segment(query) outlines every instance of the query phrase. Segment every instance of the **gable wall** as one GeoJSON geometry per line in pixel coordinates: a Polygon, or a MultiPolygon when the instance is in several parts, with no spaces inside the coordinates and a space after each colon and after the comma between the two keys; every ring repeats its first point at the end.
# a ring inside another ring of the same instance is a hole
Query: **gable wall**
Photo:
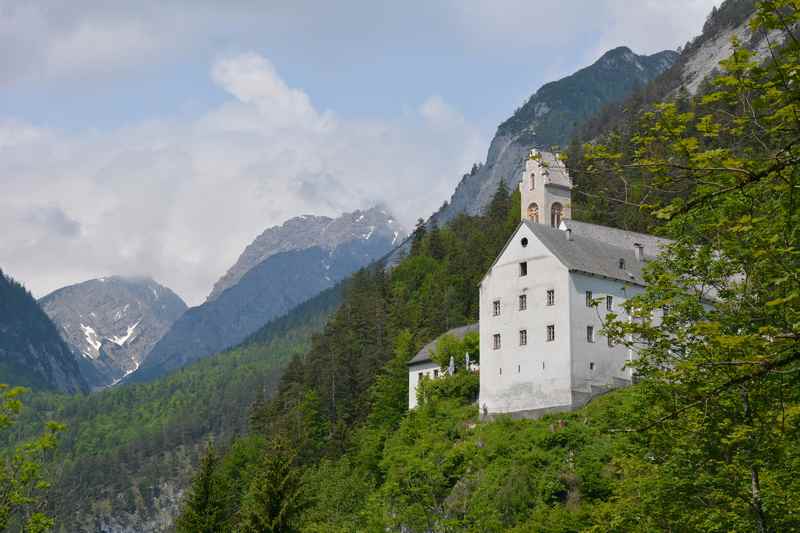
{"type": "Polygon", "coordinates": [[[527,410],[552,408],[571,404],[571,378],[569,320],[569,272],[525,225],[521,225],[480,286],[480,304],[481,382],[479,406],[489,414],[518,412],[527,410]],[[546,340],[546,327],[549,323],[555,325],[556,337],[551,343],[546,340]],[[546,292],[549,288],[555,290],[555,306],[546,306],[546,292]],[[518,310],[518,298],[520,294],[527,294],[527,310],[518,310]],[[519,332],[522,328],[527,330],[528,342],[526,346],[519,346],[519,332]],[[522,261],[528,262],[528,275],[520,278],[518,265],[522,261]],[[501,334],[502,347],[498,351],[493,348],[493,335],[501,334]],[[493,302],[499,299],[501,303],[501,316],[493,316],[493,302]],[[520,242],[525,236],[529,242],[526,248],[520,242]]]}

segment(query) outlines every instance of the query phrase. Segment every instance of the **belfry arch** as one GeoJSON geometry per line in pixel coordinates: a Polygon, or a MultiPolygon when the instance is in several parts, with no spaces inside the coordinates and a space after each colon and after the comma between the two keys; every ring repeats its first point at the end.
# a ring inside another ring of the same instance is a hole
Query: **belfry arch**
{"type": "Polygon", "coordinates": [[[563,214],[563,207],[561,203],[556,202],[551,205],[551,227],[555,228],[559,227],[562,220],[563,214]]]}
{"type": "Polygon", "coordinates": [[[539,223],[539,209],[537,204],[534,202],[528,206],[527,211],[527,218],[533,222],[539,223]]]}

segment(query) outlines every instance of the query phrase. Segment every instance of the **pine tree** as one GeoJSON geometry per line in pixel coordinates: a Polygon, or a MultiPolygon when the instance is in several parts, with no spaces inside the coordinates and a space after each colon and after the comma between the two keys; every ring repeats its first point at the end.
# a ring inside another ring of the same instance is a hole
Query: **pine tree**
{"type": "Polygon", "coordinates": [[[289,451],[289,447],[279,444],[274,444],[264,458],[258,472],[253,479],[242,503],[238,531],[242,533],[292,533],[299,530],[294,523],[304,506],[301,491],[301,479],[299,470],[294,467],[294,452],[289,451]]]}
{"type": "Polygon", "coordinates": [[[486,215],[490,218],[492,222],[500,222],[504,221],[510,207],[511,199],[508,187],[503,180],[501,180],[491,201],[486,210],[486,215]]]}
{"type": "Polygon", "coordinates": [[[413,230],[412,238],[411,255],[419,255],[421,250],[421,246],[426,234],[426,229],[424,220],[420,217],[416,224],[414,232],[413,230]]]}
{"type": "Polygon", "coordinates": [[[446,252],[442,238],[441,231],[435,223],[429,233],[427,250],[429,255],[436,260],[441,260],[446,256],[446,252]]]}
{"type": "Polygon", "coordinates": [[[210,442],[202,460],[199,471],[193,483],[190,493],[176,522],[176,528],[177,532],[194,533],[204,532],[211,533],[223,530],[224,520],[223,511],[224,507],[222,499],[224,496],[218,489],[215,473],[218,462],[218,458],[214,445],[210,442]]]}

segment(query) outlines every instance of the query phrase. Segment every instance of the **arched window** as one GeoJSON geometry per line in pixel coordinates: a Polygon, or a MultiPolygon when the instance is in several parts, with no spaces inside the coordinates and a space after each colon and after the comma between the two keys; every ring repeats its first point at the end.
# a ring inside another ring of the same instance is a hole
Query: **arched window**
{"type": "Polygon", "coordinates": [[[563,206],[559,203],[552,203],[551,212],[551,226],[554,228],[558,228],[562,220],[563,212],[563,206]]]}
{"type": "Polygon", "coordinates": [[[528,219],[535,223],[539,223],[539,211],[537,203],[531,203],[529,206],[527,211],[528,219]]]}
{"type": "Polygon", "coordinates": [[[535,173],[531,173],[530,178],[530,190],[534,190],[535,188],[535,173]]]}

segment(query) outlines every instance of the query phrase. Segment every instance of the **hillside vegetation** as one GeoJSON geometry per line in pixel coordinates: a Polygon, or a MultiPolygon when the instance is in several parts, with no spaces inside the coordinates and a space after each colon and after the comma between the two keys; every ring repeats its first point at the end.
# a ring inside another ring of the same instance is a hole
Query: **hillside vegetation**
{"type": "MultiPolygon", "coordinates": [[[[627,144],[610,135],[607,143],[580,147],[586,176],[620,180],[627,186],[608,195],[640,218],[633,221],[676,240],[669,253],[647,266],[648,290],[626,303],[636,321],[609,321],[603,333],[637,351],[638,385],[598,399],[580,411],[536,420],[481,422],[471,401],[478,381],[467,371],[422,386],[420,408],[406,412],[406,361],[424,344],[451,326],[476,320],[477,282],[497,253],[518,215],[518,208],[501,187],[484,217],[461,217],[445,228],[416,233],[411,254],[388,275],[380,271],[364,272],[308,353],[294,359],[282,379],[277,397],[254,406],[252,432],[226,452],[208,450],[177,524],[180,531],[739,531],[800,531],[800,305],[800,210],[796,209],[800,185],[800,85],[794,79],[800,71],[800,40],[788,31],[800,21],[800,6],[789,0],[762,3],[755,21],[763,30],[786,30],[787,44],[767,66],[758,66],[744,47],[723,64],[724,73],[702,96],[658,104],[641,112],[627,144]],[[658,325],[649,319],[657,311],[665,316],[658,325]]],[[[576,213],[587,213],[587,200],[578,198],[576,213]]]]}
{"type": "Polygon", "coordinates": [[[179,496],[191,477],[191,471],[202,452],[204,443],[210,439],[224,445],[246,430],[250,405],[260,397],[271,395],[285,366],[292,357],[309,349],[311,336],[322,329],[326,321],[341,300],[344,287],[339,286],[302,305],[286,316],[267,325],[238,347],[206,359],[151,383],[113,388],[88,396],[61,395],[39,393],[25,395],[21,419],[14,432],[4,435],[6,446],[40,435],[48,420],[57,420],[67,427],[59,436],[57,455],[48,466],[53,485],[47,496],[47,512],[56,518],[60,531],[91,530],[104,523],[140,529],[142,524],[161,519],[169,523],[179,496]]]}

